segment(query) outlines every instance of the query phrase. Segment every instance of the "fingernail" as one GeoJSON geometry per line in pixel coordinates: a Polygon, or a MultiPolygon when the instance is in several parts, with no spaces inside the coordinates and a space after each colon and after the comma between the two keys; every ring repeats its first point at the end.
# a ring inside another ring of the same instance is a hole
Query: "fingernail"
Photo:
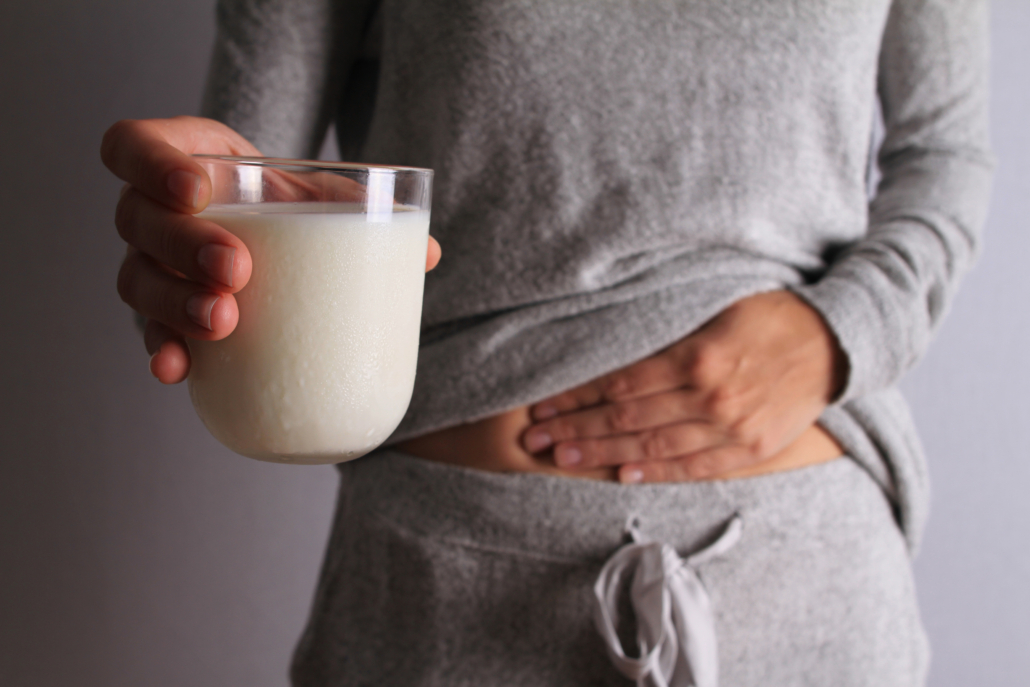
{"type": "Polygon", "coordinates": [[[197,262],[202,271],[213,279],[229,287],[233,287],[233,270],[236,248],[219,244],[207,244],[200,248],[197,255],[197,262]]]}
{"type": "Polygon", "coordinates": [[[168,189],[179,202],[190,207],[197,208],[199,201],[199,195],[201,187],[201,180],[198,175],[184,170],[177,170],[169,174],[167,181],[168,189]]]}
{"type": "Polygon", "coordinates": [[[570,447],[561,447],[555,451],[555,460],[558,465],[565,466],[574,466],[582,463],[582,456],[581,451],[577,448],[569,446],[570,447]]]}
{"type": "Polygon", "coordinates": [[[160,353],[160,348],[150,357],[149,368],[150,372],[154,378],[159,378],[155,370],[155,360],[160,353]]]}
{"type": "Polygon", "coordinates": [[[198,325],[212,331],[211,320],[212,309],[219,299],[219,296],[207,293],[196,293],[188,298],[186,305],[186,311],[189,318],[198,325]]]}
{"type": "Polygon", "coordinates": [[[533,417],[537,420],[546,420],[554,417],[559,413],[555,407],[548,405],[540,405],[533,408],[533,417]]]}
{"type": "Polygon", "coordinates": [[[620,481],[623,483],[637,483],[642,482],[644,476],[643,471],[637,468],[631,468],[622,469],[619,474],[620,481]]]}
{"type": "Polygon", "coordinates": [[[527,449],[531,452],[536,452],[544,449],[550,446],[553,442],[552,438],[547,432],[539,431],[529,433],[526,437],[525,442],[527,449]]]}

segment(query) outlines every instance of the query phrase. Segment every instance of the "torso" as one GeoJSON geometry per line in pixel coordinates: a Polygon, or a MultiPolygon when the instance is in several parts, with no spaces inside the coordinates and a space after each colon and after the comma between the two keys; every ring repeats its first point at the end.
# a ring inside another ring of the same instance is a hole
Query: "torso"
{"type": "Polygon", "coordinates": [[[543,0],[393,0],[382,5],[382,39],[371,119],[359,157],[365,161],[433,168],[432,234],[443,245],[444,259],[426,278],[418,372],[409,412],[397,433],[406,437],[545,397],[639,359],[681,338],[731,303],[758,292],[802,285],[822,274],[837,247],[859,240],[868,229],[867,161],[876,101],[877,64],[889,0],[854,3],[826,0],[803,3],[720,3],[677,0],[584,3],[543,0]]]}

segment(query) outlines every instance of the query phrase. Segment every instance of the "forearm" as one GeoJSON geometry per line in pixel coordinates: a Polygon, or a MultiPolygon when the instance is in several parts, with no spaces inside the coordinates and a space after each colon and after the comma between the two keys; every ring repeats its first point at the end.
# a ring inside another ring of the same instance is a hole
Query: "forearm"
{"type": "Polygon", "coordinates": [[[890,386],[920,358],[945,313],[959,281],[974,259],[986,211],[992,167],[987,128],[987,4],[978,0],[970,2],[895,3],[886,26],[881,54],[879,83],[886,133],[878,158],[883,177],[869,208],[869,230],[865,237],[842,252],[818,281],[795,290],[825,317],[847,355],[851,372],[842,399],[853,398],[890,386]]]}

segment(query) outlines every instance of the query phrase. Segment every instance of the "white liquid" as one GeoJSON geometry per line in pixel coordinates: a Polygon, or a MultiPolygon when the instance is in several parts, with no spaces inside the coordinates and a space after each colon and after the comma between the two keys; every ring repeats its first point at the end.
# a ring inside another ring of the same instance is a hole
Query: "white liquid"
{"type": "Polygon", "coordinates": [[[189,340],[192,364],[188,382],[196,412],[214,436],[233,451],[259,460],[312,464],[341,462],[363,455],[382,443],[401,421],[411,397],[417,358],[429,218],[428,212],[400,211],[372,223],[346,205],[283,204],[261,204],[261,212],[252,214],[233,208],[210,208],[200,215],[221,225],[244,241],[253,259],[251,280],[236,296],[240,312],[238,326],[228,338],[215,342],[189,340]]]}

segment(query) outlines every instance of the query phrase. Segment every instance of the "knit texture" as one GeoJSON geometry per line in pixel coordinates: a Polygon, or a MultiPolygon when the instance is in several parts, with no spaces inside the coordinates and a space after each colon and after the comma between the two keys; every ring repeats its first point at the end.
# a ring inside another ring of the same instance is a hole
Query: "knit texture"
{"type": "MultiPolygon", "coordinates": [[[[925,684],[928,652],[917,609],[908,551],[879,488],[855,462],[843,458],[809,468],[746,479],[680,484],[628,485],[534,474],[506,475],[422,461],[386,448],[369,458],[340,465],[343,475],[332,537],[308,625],[295,653],[291,676],[295,687],[370,685],[386,687],[628,687],[633,684],[615,669],[592,622],[592,586],[605,563],[625,542],[628,523],[649,540],[663,542],[685,557],[712,544],[733,517],[743,523],[741,538],[731,549],[696,568],[713,606],[721,685],[736,687],[803,685],[845,687],[915,687],[925,684]]],[[[627,621],[624,645],[633,646],[633,621],[627,621]]],[[[619,610],[629,620],[632,609],[619,610]]]]}
{"type": "Polygon", "coordinates": [[[850,369],[844,394],[822,421],[881,485],[914,548],[925,518],[928,496],[922,452],[903,400],[892,387],[923,353],[977,247],[990,179],[986,106],[987,11],[981,0],[816,0],[805,2],[666,0],[384,0],[380,3],[319,0],[224,0],[204,113],[227,122],[271,156],[313,156],[331,117],[336,117],[344,152],[363,161],[430,167],[436,172],[431,232],[443,246],[443,261],[427,278],[421,351],[413,400],[394,441],[525,405],[648,356],[688,334],[738,299],[766,290],[790,288],[823,314],[847,355],[850,369]],[[883,179],[869,203],[870,132],[880,101],[886,134],[877,159],[883,179]]]}

